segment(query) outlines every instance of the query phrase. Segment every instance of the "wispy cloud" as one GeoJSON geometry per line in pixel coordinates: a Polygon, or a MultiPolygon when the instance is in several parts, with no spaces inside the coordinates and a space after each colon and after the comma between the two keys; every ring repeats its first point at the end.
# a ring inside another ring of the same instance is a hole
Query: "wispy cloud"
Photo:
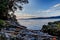
{"type": "Polygon", "coordinates": [[[17,11],[16,13],[15,13],[18,19],[21,18],[30,18],[39,17],[43,17],[52,16],[56,16],[60,15],[60,3],[58,4],[56,4],[50,7],[49,9],[45,10],[39,10],[34,13],[30,14],[29,13],[25,13],[25,8],[22,12],[18,10],[17,11]]]}
{"type": "Polygon", "coordinates": [[[60,8],[60,4],[57,4],[52,7],[58,7],[59,6],[60,8]]]}
{"type": "Polygon", "coordinates": [[[60,15],[60,4],[55,4],[57,5],[54,5],[48,9],[47,10],[39,11],[36,12],[36,15],[41,16],[56,16],[60,15]],[[38,13],[38,14],[37,15],[37,13],[38,13]]]}

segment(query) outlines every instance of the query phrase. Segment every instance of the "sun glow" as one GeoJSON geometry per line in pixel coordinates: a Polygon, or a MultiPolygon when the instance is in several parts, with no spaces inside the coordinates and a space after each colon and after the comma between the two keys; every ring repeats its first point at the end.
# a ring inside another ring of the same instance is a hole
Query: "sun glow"
{"type": "Polygon", "coordinates": [[[28,14],[15,14],[17,19],[21,19],[30,18],[34,18],[35,16],[28,14]]]}

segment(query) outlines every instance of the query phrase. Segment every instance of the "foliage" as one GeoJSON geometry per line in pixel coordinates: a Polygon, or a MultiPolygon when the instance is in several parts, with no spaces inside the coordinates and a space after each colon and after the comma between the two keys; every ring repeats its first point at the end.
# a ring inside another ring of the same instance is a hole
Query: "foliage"
{"type": "Polygon", "coordinates": [[[56,21],[54,22],[49,22],[48,25],[43,25],[42,30],[41,28],[42,31],[51,35],[58,36],[60,35],[60,21],[56,21]]]}
{"type": "Polygon", "coordinates": [[[6,23],[5,22],[5,21],[0,19],[0,28],[4,28],[6,23]]]}
{"type": "Polygon", "coordinates": [[[13,10],[16,9],[18,6],[21,10],[22,8],[22,6],[20,6],[29,2],[27,1],[29,0],[0,0],[0,9],[3,10],[7,9],[11,11],[15,11],[13,10]],[[17,3],[21,4],[21,5],[17,5],[19,4],[17,3]],[[17,7],[16,8],[16,6],[17,6],[17,7]]]}
{"type": "Polygon", "coordinates": [[[28,0],[0,0],[0,19],[4,19],[4,20],[8,19],[8,15],[10,15],[8,13],[12,11],[14,13],[18,7],[21,11],[22,10],[22,6],[23,4],[27,4],[28,2],[28,0]],[[21,5],[18,5],[19,4],[21,5]]]}
{"type": "Polygon", "coordinates": [[[1,25],[5,23],[5,21],[0,19],[0,23],[1,25]]]}
{"type": "MultiPolygon", "coordinates": [[[[1,18],[0,23],[0,28],[2,28],[2,26],[6,26],[8,23],[7,23],[3,20],[7,20],[12,21],[16,23],[18,23],[16,18],[16,14],[15,16],[14,13],[17,9],[18,7],[21,11],[22,9],[23,4],[27,4],[28,2],[28,0],[0,0],[0,20],[1,18]],[[12,12],[12,15],[9,14],[9,12],[12,12]],[[11,18],[11,16],[12,16],[12,17],[11,18]]],[[[3,27],[3,28],[4,28],[5,27],[3,27]]]]}

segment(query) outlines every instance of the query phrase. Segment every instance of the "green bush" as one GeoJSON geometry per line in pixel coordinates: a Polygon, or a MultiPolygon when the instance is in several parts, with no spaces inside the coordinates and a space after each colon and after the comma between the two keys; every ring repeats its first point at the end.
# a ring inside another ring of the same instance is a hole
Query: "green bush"
{"type": "Polygon", "coordinates": [[[0,19],[0,24],[4,24],[5,22],[5,21],[0,19]]]}
{"type": "Polygon", "coordinates": [[[0,19],[0,30],[2,27],[3,29],[6,23],[5,22],[5,21],[0,19]]]}
{"type": "Polygon", "coordinates": [[[42,30],[42,31],[47,33],[51,35],[60,36],[60,21],[55,21],[57,22],[49,22],[48,25],[43,25],[42,30]]]}

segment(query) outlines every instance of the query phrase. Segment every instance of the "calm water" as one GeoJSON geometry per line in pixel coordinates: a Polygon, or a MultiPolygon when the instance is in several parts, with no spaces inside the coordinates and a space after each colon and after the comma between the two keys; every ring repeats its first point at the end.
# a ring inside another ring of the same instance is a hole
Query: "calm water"
{"type": "Polygon", "coordinates": [[[59,21],[60,19],[39,19],[33,20],[35,19],[31,20],[32,19],[28,20],[18,20],[18,22],[22,25],[26,26],[28,29],[36,30],[40,30],[45,23],[47,25],[48,21],[49,22],[59,21]]]}

